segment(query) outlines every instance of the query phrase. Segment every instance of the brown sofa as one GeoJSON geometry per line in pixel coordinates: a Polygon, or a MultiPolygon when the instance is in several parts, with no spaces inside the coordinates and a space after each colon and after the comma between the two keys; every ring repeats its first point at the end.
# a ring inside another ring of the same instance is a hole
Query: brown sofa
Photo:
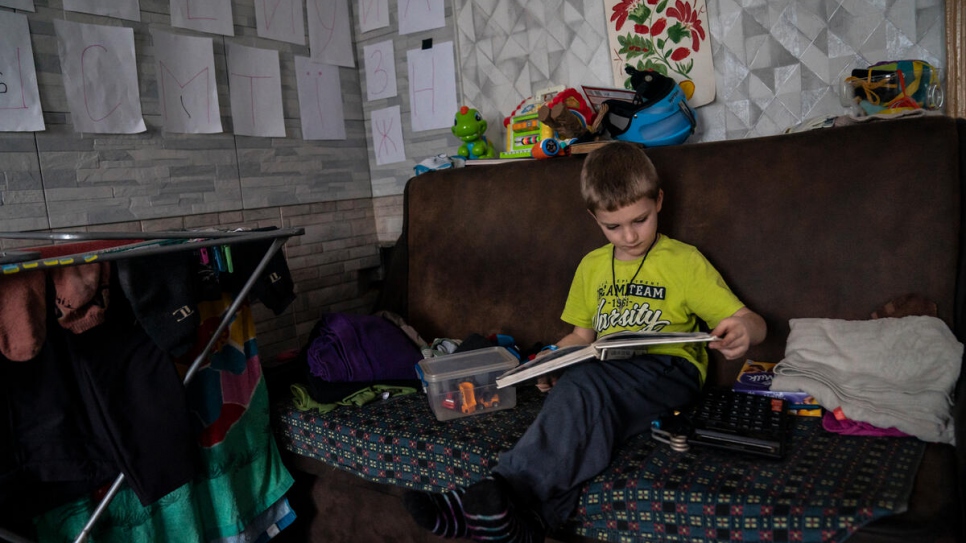
{"type": "MultiPolygon", "coordinates": [[[[963,339],[966,328],[963,252],[964,207],[962,187],[966,174],[966,122],[945,117],[929,117],[876,121],[780,136],[655,148],[649,152],[665,182],[666,197],[658,228],[669,236],[699,246],[739,296],[768,321],[768,339],[748,354],[756,360],[779,361],[783,357],[789,319],[801,317],[867,319],[874,310],[903,294],[916,293],[937,303],[939,316],[963,339]]],[[[472,166],[414,177],[405,189],[405,230],[393,254],[381,306],[401,314],[425,337],[459,337],[497,331],[514,336],[520,346],[553,341],[569,330],[558,318],[576,265],[583,253],[606,242],[580,201],[578,184],[581,156],[472,166]]],[[[285,431],[278,436],[299,482],[291,495],[301,520],[282,536],[294,541],[434,541],[413,525],[399,503],[401,487],[371,483],[298,452],[285,431]]],[[[848,541],[962,541],[963,495],[966,458],[963,447],[929,443],[918,468],[907,511],[877,519],[852,535],[848,541]]],[[[714,354],[709,379],[712,384],[732,383],[742,361],[725,361],[714,354]]],[[[957,442],[966,444],[966,392],[961,378],[955,408],[957,442]]],[[[582,540],[579,535],[553,534],[564,541],[582,540]]]]}

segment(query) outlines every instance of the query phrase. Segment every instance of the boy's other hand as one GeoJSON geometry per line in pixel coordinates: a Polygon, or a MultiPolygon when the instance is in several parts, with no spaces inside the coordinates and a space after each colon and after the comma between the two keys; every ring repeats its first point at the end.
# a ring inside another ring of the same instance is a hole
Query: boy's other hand
{"type": "Polygon", "coordinates": [[[558,375],[554,373],[555,374],[543,375],[538,377],[536,385],[539,391],[545,393],[549,391],[556,383],[558,379],[558,375]]]}
{"type": "MultiPolygon", "coordinates": [[[[559,375],[556,372],[542,375],[537,378],[536,386],[540,392],[547,392],[555,385],[559,375]]],[[[535,359],[549,354],[553,351],[547,350],[542,350],[535,355],[535,359]]]]}
{"type": "MultiPolygon", "coordinates": [[[[559,348],[576,345],[587,345],[594,341],[596,334],[595,330],[575,326],[572,332],[557,341],[555,345],[559,348]]],[[[548,392],[556,384],[560,374],[558,371],[538,377],[536,385],[541,392],[548,392]]],[[[549,354],[553,351],[547,350],[542,350],[536,354],[536,359],[549,354]]]]}
{"type": "Polygon", "coordinates": [[[720,351],[724,357],[730,360],[742,357],[752,345],[756,345],[764,339],[766,331],[765,321],[758,315],[747,308],[742,308],[730,317],[722,320],[711,333],[721,339],[709,343],[707,347],[720,351]]]}

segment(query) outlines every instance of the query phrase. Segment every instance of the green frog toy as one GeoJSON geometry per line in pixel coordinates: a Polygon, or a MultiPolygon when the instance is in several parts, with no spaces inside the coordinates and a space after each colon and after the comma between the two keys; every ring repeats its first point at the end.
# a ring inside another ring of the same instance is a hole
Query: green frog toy
{"type": "Polygon", "coordinates": [[[452,133],[463,142],[458,151],[458,155],[468,159],[495,158],[495,150],[493,145],[484,134],[488,126],[487,122],[477,110],[463,105],[455,115],[452,133]]]}

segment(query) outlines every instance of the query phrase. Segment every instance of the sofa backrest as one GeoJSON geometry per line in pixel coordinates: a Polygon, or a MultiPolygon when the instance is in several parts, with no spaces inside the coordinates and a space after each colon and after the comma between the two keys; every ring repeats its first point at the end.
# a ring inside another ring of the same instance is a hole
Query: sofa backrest
{"type": "MultiPolygon", "coordinates": [[[[938,303],[940,317],[953,326],[960,264],[962,217],[963,135],[956,121],[944,116],[870,122],[779,136],[654,148],[648,151],[663,178],[666,198],[659,220],[659,231],[700,248],[744,302],[767,319],[769,338],[748,355],[768,362],[782,359],[789,319],[801,317],[864,319],[886,302],[906,293],[919,293],[938,303]]],[[[471,333],[503,332],[514,336],[522,347],[556,340],[571,329],[559,319],[576,264],[586,252],[606,242],[581,201],[578,185],[582,156],[533,161],[527,160],[428,173],[411,179],[406,189],[404,234],[400,241],[408,274],[406,317],[424,337],[464,337],[471,333]]],[[[710,376],[712,382],[729,382],[741,363],[717,360],[710,376]]]]}

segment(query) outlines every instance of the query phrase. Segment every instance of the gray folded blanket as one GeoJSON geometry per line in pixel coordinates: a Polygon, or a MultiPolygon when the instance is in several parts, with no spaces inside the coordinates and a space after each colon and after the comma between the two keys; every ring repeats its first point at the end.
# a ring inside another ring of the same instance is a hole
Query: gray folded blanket
{"type": "Polygon", "coordinates": [[[864,321],[853,321],[812,318],[790,320],[791,329],[786,346],[785,358],[776,366],[772,390],[805,391],[830,411],[840,407],[847,418],[885,428],[895,428],[925,441],[955,444],[952,414],[952,395],[962,364],[963,346],[942,320],[927,315],[864,321]]]}

